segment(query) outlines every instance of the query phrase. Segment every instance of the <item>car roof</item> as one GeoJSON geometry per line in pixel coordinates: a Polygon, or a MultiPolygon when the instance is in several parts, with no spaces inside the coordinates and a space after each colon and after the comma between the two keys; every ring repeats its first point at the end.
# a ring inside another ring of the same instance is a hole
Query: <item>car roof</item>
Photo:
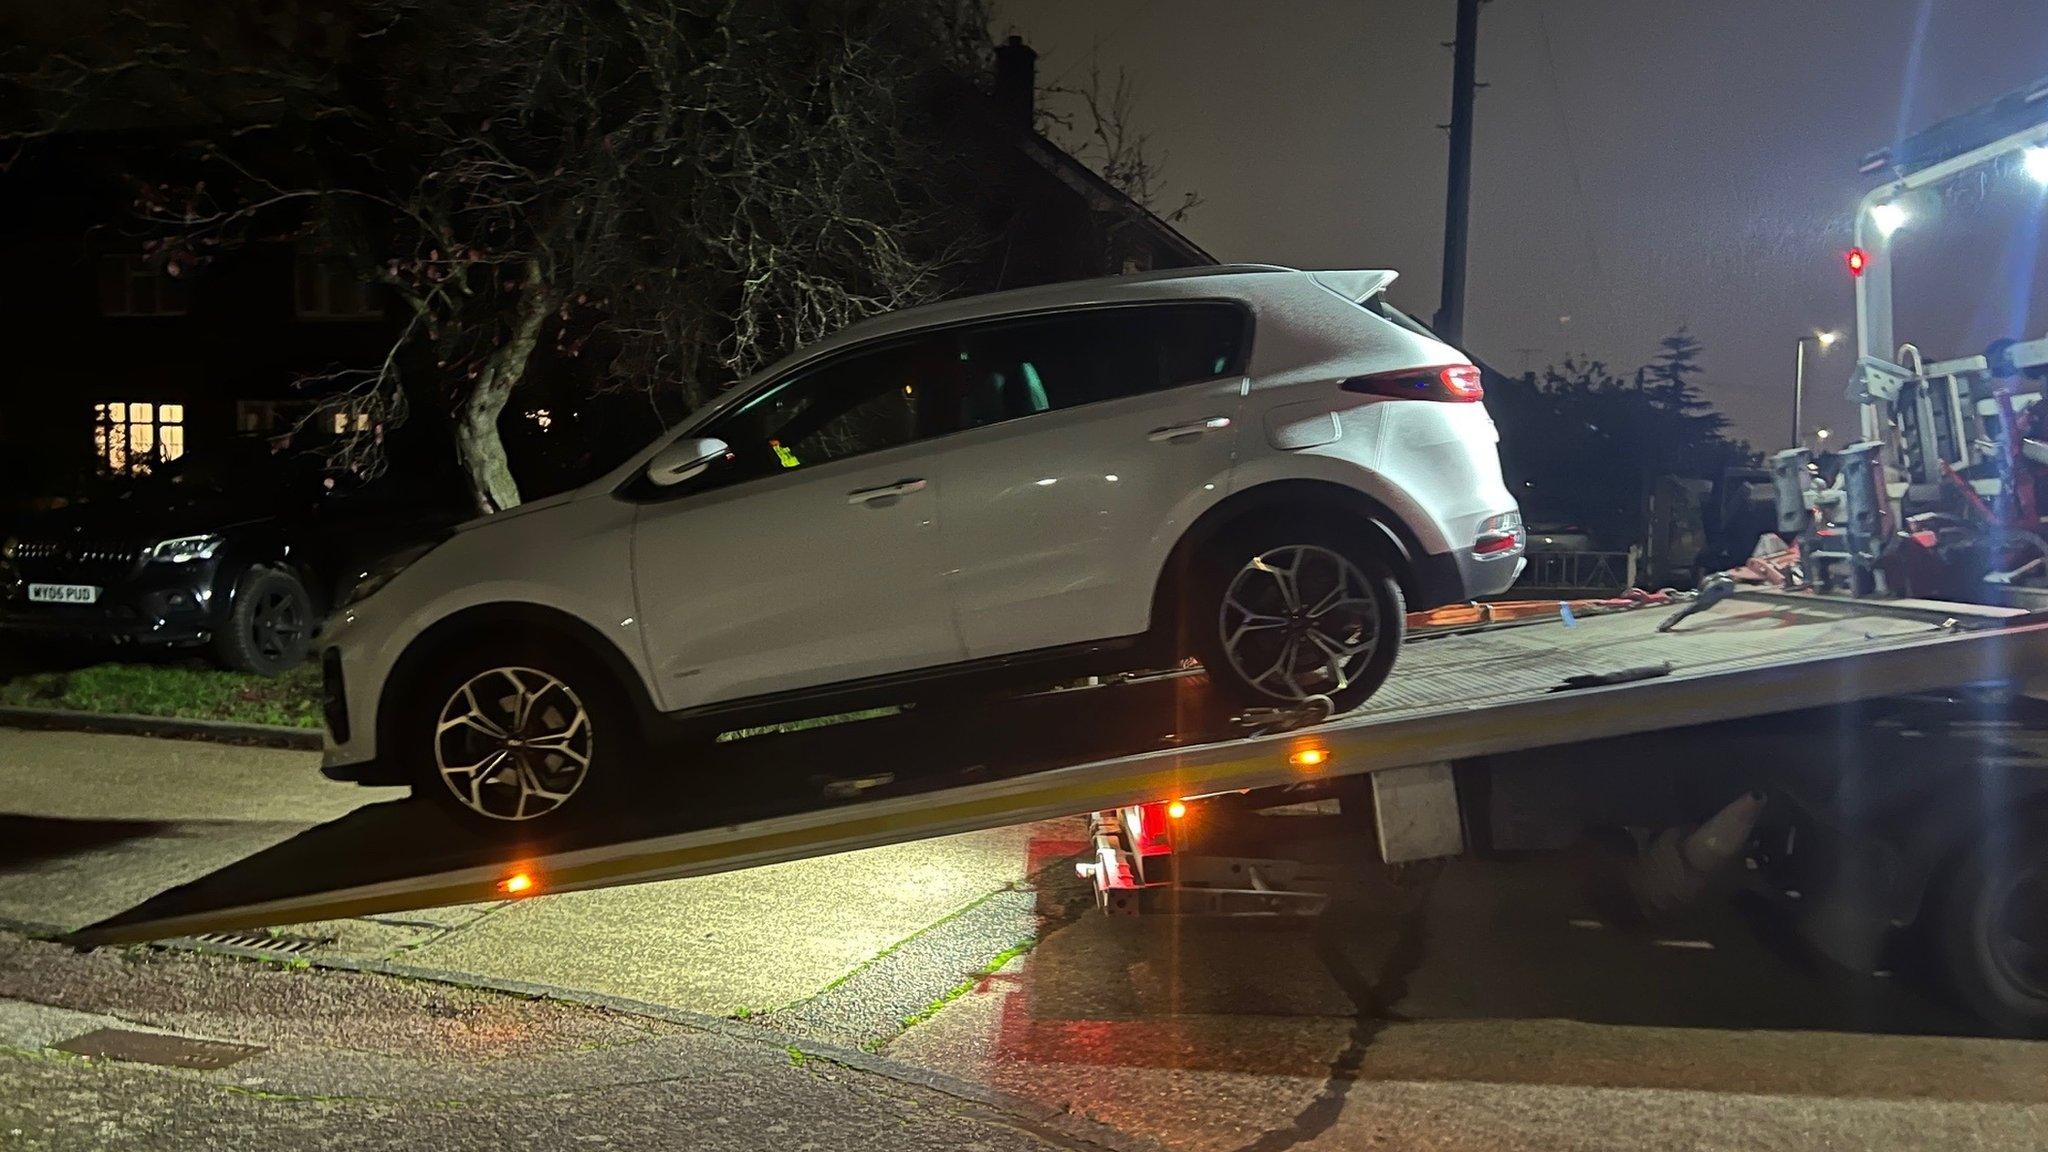
{"type": "MultiPolygon", "coordinates": [[[[1210,294],[1240,296],[1247,284],[1226,282],[1291,277],[1371,276],[1383,284],[1393,278],[1392,272],[1313,272],[1269,264],[1226,264],[1067,281],[956,298],[897,310],[858,321],[792,352],[763,374],[779,374],[801,363],[858,343],[972,320],[1080,306],[1195,297],[1210,294]]],[[[1341,292],[1348,283],[1332,286],[1341,292]]]]}
{"type": "Polygon", "coordinates": [[[861,340],[963,320],[1101,302],[1111,299],[1151,299],[1184,295],[1188,283],[1242,276],[1290,273],[1298,270],[1273,265],[1233,264],[1140,273],[1053,283],[955,298],[893,311],[858,321],[837,332],[828,340],[861,340]]]}

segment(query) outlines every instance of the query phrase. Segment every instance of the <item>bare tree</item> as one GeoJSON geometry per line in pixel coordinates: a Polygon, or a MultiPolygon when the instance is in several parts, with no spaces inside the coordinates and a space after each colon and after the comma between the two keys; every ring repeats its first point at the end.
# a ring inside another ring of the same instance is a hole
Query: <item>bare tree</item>
{"type": "Polygon", "coordinates": [[[504,510],[520,501],[497,425],[508,402],[539,363],[589,362],[595,387],[633,389],[690,406],[781,352],[863,316],[942,294],[960,258],[980,242],[938,134],[927,125],[938,86],[979,68],[986,24],[977,0],[383,0],[332,9],[244,2],[233,6],[158,4],[113,11],[103,46],[56,57],[34,70],[43,115],[13,136],[31,142],[88,104],[127,106],[147,124],[171,117],[191,143],[190,179],[144,182],[136,208],[161,237],[153,250],[171,272],[185,275],[238,244],[281,237],[316,243],[395,294],[402,317],[381,361],[318,377],[331,402],[402,415],[405,387],[432,398],[451,419],[457,451],[479,511],[504,510]]]}
{"type": "Polygon", "coordinates": [[[1160,203],[1160,187],[1164,182],[1164,170],[1145,133],[1135,128],[1136,88],[1121,68],[1106,91],[1099,65],[1091,65],[1087,82],[1079,87],[1048,86],[1042,94],[1068,101],[1072,110],[1055,109],[1040,100],[1037,113],[1043,128],[1056,128],[1071,154],[1091,166],[1104,180],[1139,204],[1175,224],[1184,220],[1203,202],[1196,192],[1187,190],[1171,208],[1160,203]]]}

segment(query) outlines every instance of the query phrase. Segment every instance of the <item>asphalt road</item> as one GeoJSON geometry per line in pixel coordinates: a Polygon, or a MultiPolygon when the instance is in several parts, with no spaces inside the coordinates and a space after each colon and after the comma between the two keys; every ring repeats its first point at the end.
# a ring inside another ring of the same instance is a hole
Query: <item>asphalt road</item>
{"type": "MultiPolygon", "coordinates": [[[[292,969],[152,950],[82,953],[12,940],[0,966],[0,1147],[216,1147],[250,1139],[288,1148],[373,1132],[391,1146],[548,1142],[551,1146],[836,1147],[1498,1148],[2034,1148],[2048,1145],[2048,1044],[1987,1037],[1905,974],[1850,974],[1810,957],[1744,906],[1718,902],[1653,931],[1610,924],[1589,894],[1598,860],[1570,855],[1515,865],[1460,862],[1358,887],[1315,925],[1101,918],[1069,867],[1084,829],[1059,821],[713,877],[283,929],[292,969]],[[45,1046],[113,1021],[266,1046],[263,1052],[218,1073],[60,1058],[45,1046]]],[[[350,811],[394,797],[320,781],[309,756],[127,738],[0,731],[0,916],[20,924],[70,928],[288,845],[350,811]]]]}

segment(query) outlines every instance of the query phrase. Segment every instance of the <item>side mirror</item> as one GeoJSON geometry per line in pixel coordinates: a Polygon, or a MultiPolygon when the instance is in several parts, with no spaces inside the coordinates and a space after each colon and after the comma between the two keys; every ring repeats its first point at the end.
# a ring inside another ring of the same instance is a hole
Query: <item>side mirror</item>
{"type": "Polygon", "coordinates": [[[650,482],[658,487],[670,487],[694,478],[728,453],[728,446],[724,441],[713,438],[686,438],[674,442],[657,453],[646,466],[645,474],[650,482]]]}

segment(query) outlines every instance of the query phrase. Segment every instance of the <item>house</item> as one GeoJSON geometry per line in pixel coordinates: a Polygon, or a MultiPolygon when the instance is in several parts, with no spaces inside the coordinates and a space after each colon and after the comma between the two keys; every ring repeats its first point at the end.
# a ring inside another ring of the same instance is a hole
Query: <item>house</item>
{"type": "MultiPolygon", "coordinates": [[[[122,135],[76,135],[44,143],[33,160],[0,177],[0,332],[11,370],[0,396],[0,490],[11,504],[77,490],[94,477],[129,477],[236,434],[283,435],[311,416],[316,398],[292,387],[302,375],[358,363],[388,344],[393,331],[380,293],[333,260],[285,241],[253,245],[202,269],[168,266],[146,253],[115,159],[125,150],[143,145],[122,135]]],[[[301,441],[365,430],[367,413],[324,413],[334,427],[300,429],[301,441]]]]}
{"type": "MultiPolygon", "coordinates": [[[[134,220],[124,160],[163,143],[146,130],[75,132],[40,143],[31,158],[0,177],[0,332],[12,371],[0,396],[0,517],[45,497],[75,493],[93,478],[128,478],[241,434],[291,438],[292,446],[370,431],[373,414],[326,407],[294,383],[311,374],[378,362],[398,332],[387,294],[326,255],[284,238],[242,246],[195,269],[151,257],[134,220]]],[[[993,289],[1130,271],[1216,263],[1200,247],[1033,130],[1034,52],[1015,36],[997,49],[993,89],[960,102],[982,146],[974,162],[998,172],[987,208],[1005,242],[965,279],[970,289],[993,289]]],[[[503,426],[515,470],[529,494],[572,484],[641,444],[648,435],[644,404],[624,416],[583,413],[584,433],[604,442],[567,452],[522,451],[542,442],[570,440],[579,421],[559,403],[561,375],[544,369],[534,373],[534,395],[508,409],[503,426]]],[[[439,421],[413,420],[387,443],[395,468],[445,469],[453,456],[439,421]]]]}
{"type": "Polygon", "coordinates": [[[992,258],[987,273],[987,288],[1006,288],[1131,272],[1213,265],[1218,261],[1177,229],[1036,131],[1036,54],[1020,37],[1012,36],[996,48],[993,84],[987,100],[968,104],[1005,151],[1015,184],[1003,203],[1011,215],[993,228],[1008,241],[992,258]]]}

